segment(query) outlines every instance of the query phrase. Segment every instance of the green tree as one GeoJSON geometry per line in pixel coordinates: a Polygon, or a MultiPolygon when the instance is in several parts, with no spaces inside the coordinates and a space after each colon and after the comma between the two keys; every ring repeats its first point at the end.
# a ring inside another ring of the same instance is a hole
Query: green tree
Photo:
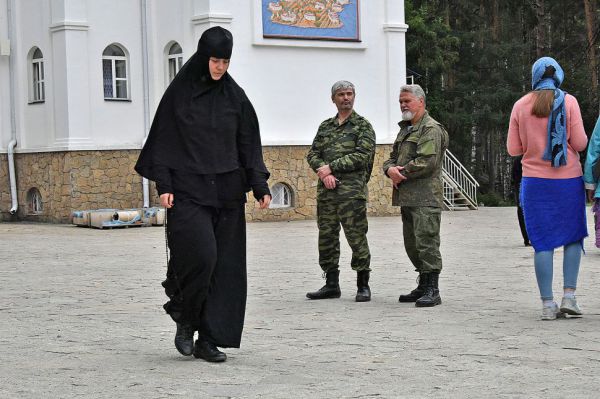
{"type": "Polygon", "coordinates": [[[510,192],[511,160],[506,151],[506,137],[510,113],[515,101],[530,90],[531,64],[542,55],[552,56],[562,65],[565,72],[564,89],[578,98],[587,132],[591,132],[598,114],[598,62],[595,48],[598,44],[597,16],[599,0],[526,0],[456,0],[451,3],[446,0],[406,0],[406,17],[409,28],[407,35],[407,67],[421,73],[422,77],[417,81],[426,90],[428,107],[432,114],[447,127],[451,138],[450,149],[481,183],[481,192],[509,198],[510,192]]]}

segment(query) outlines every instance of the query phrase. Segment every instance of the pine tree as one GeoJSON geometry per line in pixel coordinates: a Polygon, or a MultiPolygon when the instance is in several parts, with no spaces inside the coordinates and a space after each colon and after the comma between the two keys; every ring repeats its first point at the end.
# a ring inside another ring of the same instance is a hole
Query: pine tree
{"type": "Polygon", "coordinates": [[[565,70],[564,90],[578,98],[586,129],[590,134],[598,115],[598,55],[594,47],[598,45],[598,0],[584,0],[580,2],[569,0],[452,0],[406,0],[405,5],[409,30],[407,34],[407,67],[422,74],[417,82],[423,86],[427,94],[427,106],[432,115],[447,127],[450,135],[450,149],[481,183],[481,193],[506,199],[510,197],[511,160],[506,151],[506,136],[510,114],[514,102],[531,89],[531,64],[542,55],[554,57],[565,70]]]}

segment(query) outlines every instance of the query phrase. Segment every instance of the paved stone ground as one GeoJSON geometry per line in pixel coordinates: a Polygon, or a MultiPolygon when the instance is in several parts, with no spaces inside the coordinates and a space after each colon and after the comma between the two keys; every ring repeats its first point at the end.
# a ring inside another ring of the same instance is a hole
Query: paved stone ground
{"type": "MultiPolygon", "coordinates": [[[[308,301],[304,293],[322,286],[317,260],[315,221],[248,224],[249,299],[242,348],[228,350],[229,361],[220,365],[180,356],[173,347],[174,325],[160,308],[165,298],[160,286],[165,270],[164,231],[160,228],[134,228],[104,231],[62,225],[0,224],[0,397],[5,398],[197,398],[337,398],[491,398],[591,398],[600,396],[600,252],[588,238],[580,274],[578,296],[585,317],[547,322],[539,321],[540,305],[532,264],[532,250],[522,246],[514,208],[485,208],[472,212],[443,213],[442,246],[445,268],[440,282],[444,305],[424,310],[396,302],[398,294],[414,288],[415,278],[401,244],[401,223],[399,217],[371,218],[369,237],[372,249],[372,303],[354,303],[355,277],[349,266],[349,248],[343,245],[340,300],[308,301]]],[[[560,252],[556,261],[555,293],[560,297],[560,252]]]]}

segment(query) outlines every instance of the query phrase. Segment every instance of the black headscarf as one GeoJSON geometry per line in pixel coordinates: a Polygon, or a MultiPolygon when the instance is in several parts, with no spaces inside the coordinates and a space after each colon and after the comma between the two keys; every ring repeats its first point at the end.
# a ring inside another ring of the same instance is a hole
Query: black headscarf
{"type": "Polygon", "coordinates": [[[199,40],[197,51],[180,70],[165,92],[158,107],[146,142],[135,167],[137,173],[155,182],[160,175],[160,169],[168,168],[172,170],[200,174],[220,174],[242,168],[268,173],[263,161],[258,122],[254,109],[243,91],[227,72],[218,80],[213,80],[209,72],[209,57],[230,59],[234,39],[229,31],[220,27],[214,27],[205,31],[199,40]]]}

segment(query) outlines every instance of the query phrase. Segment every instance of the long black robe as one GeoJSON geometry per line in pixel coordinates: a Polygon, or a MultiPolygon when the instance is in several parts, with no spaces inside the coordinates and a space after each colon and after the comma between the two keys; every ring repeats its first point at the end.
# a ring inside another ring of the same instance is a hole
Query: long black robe
{"type": "Polygon", "coordinates": [[[247,191],[251,189],[257,200],[270,193],[267,183],[269,174],[264,164],[257,117],[251,104],[244,92],[227,73],[218,82],[212,79],[208,71],[208,57],[225,58],[221,50],[228,45],[225,30],[221,28],[211,28],[202,35],[196,53],[184,66],[164,94],[158,108],[148,138],[134,169],[143,176],[156,182],[159,194],[174,193],[174,206],[168,210],[168,242],[171,254],[167,276],[163,285],[170,300],[163,306],[175,322],[194,325],[201,337],[221,347],[239,347],[244,319],[246,295],[246,261],[244,205],[247,191]]]}

